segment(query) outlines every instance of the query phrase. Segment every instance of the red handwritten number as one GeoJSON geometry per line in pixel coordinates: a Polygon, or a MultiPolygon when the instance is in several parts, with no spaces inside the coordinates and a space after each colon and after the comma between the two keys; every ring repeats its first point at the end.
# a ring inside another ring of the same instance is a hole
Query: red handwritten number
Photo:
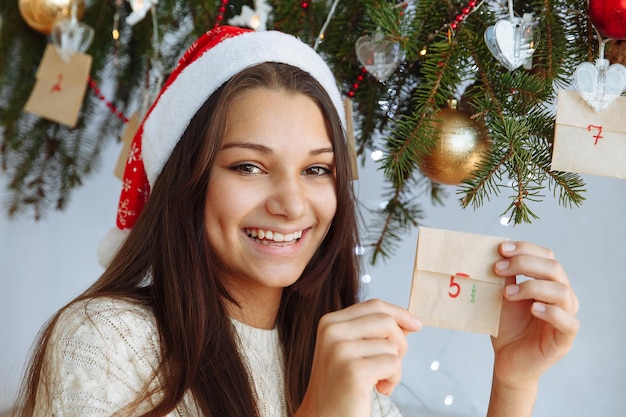
{"type": "Polygon", "coordinates": [[[591,132],[592,129],[597,129],[598,131],[597,135],[592,136],[595,140],[594,145],[596,145],[598,144],[598,140],[603,138],[602,134],[602,130],[603,130],[602,126],[588,125],[587,130],[589,132],[591,132]]]}
{"type": "Polygon", "coordinates": [[[460,295],[461,289],[460,285],[456,282],[454,280],[456,277],[469,278],[469,275],[465,273],[456,273],[456,274],[450,277],[450,281],[449,286],[451,290],[447,294],[452,298],[456,298],[460,295]]]}
{"type": "Polygon", "coordinates": [[[460,285],[458,283],[454,281],[455,277],[456,276],[451,276],[449,286],[451,289],[448,294],[451,298],[457,298],[459,295],[461,291],[460,285]],[[452,288],[453,289],[455,290],[453,292],[452,288]]]}
{"type": "Polygon", "coordinates": [[[51,93],[61,91],[62,87],[63,75],[64,74],[60,73],[57,76],[57,81],[52,87],[50,91],[51,93]]]}

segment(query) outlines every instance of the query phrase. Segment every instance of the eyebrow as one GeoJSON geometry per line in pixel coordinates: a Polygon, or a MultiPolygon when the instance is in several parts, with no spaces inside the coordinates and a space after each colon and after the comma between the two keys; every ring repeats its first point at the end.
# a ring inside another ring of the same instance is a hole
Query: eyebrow
{"type": "MultiPolygon", "coordinates": [[[[259,152],[267,154],[273,154],[273,149],[264,145],[246,142],[232,142],[223,145],[222,150],[225,150],[231,148],[241,148],[250,149],[259,152]]],[[[334,153],[333,147],[324,147],[311,150],[309,154],[313,156],[322,154],[327,153],[334,153]]]]}

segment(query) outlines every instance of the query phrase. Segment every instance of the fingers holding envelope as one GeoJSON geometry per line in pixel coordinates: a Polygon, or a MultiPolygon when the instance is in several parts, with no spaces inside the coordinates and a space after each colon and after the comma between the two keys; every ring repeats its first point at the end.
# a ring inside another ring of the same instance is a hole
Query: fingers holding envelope
{"type": "Polygon", "coordinates": [[[508,241],[502,243],[499,248],[503,259],[496,263],[495,270],[497,274],[506,278],[504,298],[499,337],[492,339],[498,363],[496,371],[512,379],[522,376],[538,379],[539,375],[569,351],[579,327],[579,322],[575,315],[579,307],[579,303],[565,271],[550,249],[526,242],[514,242],[508,241]],[[519,279],[520,275],[531,279],[519,279]]]}

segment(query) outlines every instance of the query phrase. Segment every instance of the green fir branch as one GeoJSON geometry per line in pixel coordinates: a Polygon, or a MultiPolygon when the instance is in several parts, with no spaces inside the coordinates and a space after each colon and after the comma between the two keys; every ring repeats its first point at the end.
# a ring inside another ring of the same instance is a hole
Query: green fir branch
{"type": "Polygon", "coordinates": [[[401,192],[397,189],[391,189],[387,195],[388,199],[384,208],[371,211],[373,222],[369,225],[367,241],[368,243],[370,260],[371,264],[375,264],[379,258],[387,258],[393,254],[406,233],[413,228],[417,227],[424,216],[423,210],[419,202],[414,198],[401,192]]]}
{"type": "MultiPolygon", "coordinates": [[[[459,99],[459,106],[486,124],[491,146],[472,173],[456,190],[460,206],[479,208],[495,196],[507,193],[508,203],[503,212],[513,224],[528,223],[539,217],[538,205],[551,194],[564,208],[582,205],[586,185],[578,174],[550,170],[552,141],[554,134],[556,89],[569,86],[573,72],[579,63],[597,59],[599,40],[586,12],[587,0],[526,0],[515,2],[515,14],[533,13],[541,31],[532,58],[533,68],[509,71],[494,58],[483,39],[486,28],[500,20],[509,18],[508,2],[483,2],[452,29],[451,24],[468,3],[460,0],[420,0],[405,7],[402,1],[360,0],[339,2],[317,49],[332,69],[342,94],[352,96],[357,149],[363,161],[368,150],[383,149],[386,157],[379,163],[385,179],[386,208],[374,211],[375,221],[368,231],[374,260],[391,256],[406,233],[420,222],[425,213],[419,205],[423,197],[441,205],[445,188],[423,176],[419,168],[422,159],[432,151],[437,139],[434,124],[435,114],[452,98],[459,99]],[[386,40],[400,43],[404,58],[394,73],[381,82],[369,74],[363,75],[354,49],[358,37],[370,35],[380,29],[386,40]]],[[[2,168],[8,179],[10,196],[7,208],[9,213],[32,211],[40,218],[48,208],[65,209],[74,189],[86,183],[87,176],[98,170],[100,153],[111,141],[119,139],[126,125],[88,88],[76,128],[70,129],[22,112],[34,85],[36,72],[48,39],[30,28],[20,16],[17,0],[0,2],[3,24],[0,30],[0,152],[2,168]]],[[[213,27],[221,1],[160,0],[156,8],[160,44],[155,48],[151,14],[131,28],[123,22],[131,7],[124,1],[120,8],[121,39],[115,43],[109,34],[116,10],[114,2],[98,0],[89,2],[82,20],[97,31],[89,53],[93,58],[91,77],[111,96],[104,98],[127,117],[140,109],[145,95],[158,87],[159,69],[166,78],[186,48],[198,36],[213,27]]],[[[293,34],[313,46],[334,2],[308,2],[308,9],[297,0],[269,1],[273,8],[267,27],[293,34]]],[[[232,0],[228,5],[223,22],[238,14],[244,5],[254,7],[253,0],[232,0]]]]}

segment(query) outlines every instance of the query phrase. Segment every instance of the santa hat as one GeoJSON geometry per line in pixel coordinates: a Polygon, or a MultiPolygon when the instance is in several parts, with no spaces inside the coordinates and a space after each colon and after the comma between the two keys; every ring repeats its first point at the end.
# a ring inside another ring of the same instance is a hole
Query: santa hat
{"type": "Polygon", "coordinates": [[[99,263],[106,267],[134,225],[149,197],[150,187],[154,183],[192,118],[209,97],[228,80],[244,69],[263,62],[275,62],[287,64],[300,68],[314,77],[328,93],[345,127],[344,109],[334,76],[325,62],[312,48],[291,35],[276,31],[257,32],[246,29],[224,26],[220,26],[204,34],[189,48],[171,74],[136,133],[131,144],[124,173],[122,189],[118,208],[116,225],[102,241],[98,250],[99,263]]]}

